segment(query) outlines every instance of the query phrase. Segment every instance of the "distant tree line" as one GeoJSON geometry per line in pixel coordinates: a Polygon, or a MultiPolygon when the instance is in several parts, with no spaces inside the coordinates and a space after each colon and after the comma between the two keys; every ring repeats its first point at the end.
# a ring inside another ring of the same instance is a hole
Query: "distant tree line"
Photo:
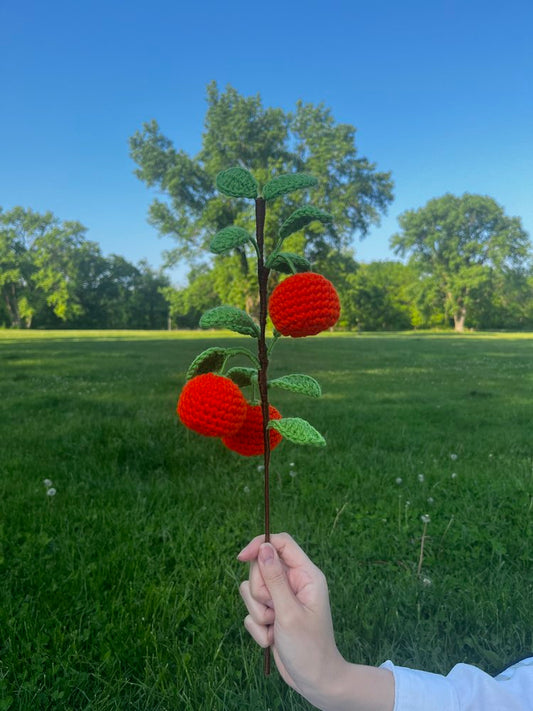
{"type": "Polygon", "coordinates": [[[85,238],[86,228],[77,222],[61,221],[49,212],[41,214],[18,206],[8,211],[0,211],[0,326],[22,328],[60,328],[103,329],[114,328],[161,329],[167,327],[168,305],[161,290],[169,287],[169,279],[160,272],[154,270],[145,262],[134,265],[118,255],[103,256],[98,245],[85,238]]]}
{"type": "MultiPolygon", "coordinates": [[[[174,328],[196,329],[202,312],[223,303],[242,307],[243,292],[241,280],[228,278],[229,270],[219,268],[218,261],[190,269],[187,287],[175,288],[163,272],[153,270],[144,260],[135,266],[119,255],[103,256],[98,245],[85,238],[85,228],[77,222],[61,222],[50,213],[41,214],[17,206],[8,212],[0,211],[0,326],[21,328],[140,329],[166,329],[170,322],[174,328]]],[[[478,329],[533,329],[533,269],[527,259],[528,237],[516,226],[515,263],[512,252],[501,266],[478,254],[473,265],[457,257],[460,250],[456,244],[445,261],[445,242],[439,229],[440,246],[433,244],[421,253],[414,249],[408,262],[388,261],[358,263],[349,250],[331,251],[322,268],[324,274],[334,281],[341,297],[342,313],[338,328],[367,331],[457,327],[454,305],[459,303],[463,326],[478,329]],[[436,261],[438,253],[442,275],[435,266],[420,265],[429,254],[436,261]]],[[[468,224],[475,224],[472,215],[479,198],[466,195],[463,200],[451,200],[452,206],[471,201],[468,224]]],[[[407,229],[391,240],[406,249],[407,229]]],[[[400,224],[407,227],[411,214],[419,221],[421,210],[401,216],[400,224]]],[[[484,247],[478,233],[469,250],[476,253],[484,247]]],[[[493,201],[484,197],[480,205],[494,207],[493,201]]],[[[444,203],[450,203],[450,196],[445,196],[444,203]]]]}

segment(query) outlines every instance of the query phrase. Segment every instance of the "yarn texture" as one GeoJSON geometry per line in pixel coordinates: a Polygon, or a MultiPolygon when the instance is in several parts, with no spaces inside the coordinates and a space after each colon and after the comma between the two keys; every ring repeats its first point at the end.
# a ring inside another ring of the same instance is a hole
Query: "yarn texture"
{"type": "Polygon", "coordinates": [[[288,174],[277,176],[266,183],[263,188],[263,198],[267,201],[302,188],[317,186],[318,180],[312,176],[301,173],[288,174]]]}
{"type": "Polygon", "coordinates": [[[308,272],[311,268],[311,264],[306,258],[294,253],[286,252],[279,252],[271,256],[267,261],[267,267],[276,271],[291,274],[299,272],[308,272]]]}
{"type": "Polygon", "coordinates": [[[325,446],[326,442],[323,436],[307,421],[297,417],[291,418],[283,418],[279,420],[274,420],[270,421],[268,427],[277,431],[285,438],[293,443],[302,445],[325,446]]]}
{"type": "Polygon", "coordinates": [[[338,321],[340,314],[340,302],[336,291],[331,282],[318,273],[304,272],[288,277],[275,288],[270,298],[268,306],[270,317],[277,331],[283,335],[298,338],[317,334],[332,327],[338,321]]]}
{"type": "Polygon", "coordinates": [[[223,328],[256,338],[260,335],[259,327],[245,311],[231,306],[219,306],[211,309],[203,314],[200,320],[200,324],[201,328],[223,328]]]}
{"type": "Polygon", "coordinates": [[[215,236],[211,242],[210,247],[211,252],[218,254],[224,253],[232,249],[243,245],[247,242],[251,242],[252,240],[248,232],[243,228],[236,226],[229,226],[219,231],[215,236]]]}
{"type": "MultiPolygon", "coordinates": [[[[237,432],[222,439],[225,446],[243,456],[251,456],[262,455],[264,451],[263,420],[261,405],[248,405],[245,418],[241,427],[237,432]]],[[[269,430],[270,444],[271,451],[282,441],[282,435],[276,430],[269,430]]],[[[277,409],[269,404],[269,421],[281,419],[281,415],[277,409]]]]}
{"type": "Polygon", "coordinates": [[[205,436],[216,437],[223,437],[235,433],[243,424],[247,411],[247,403],[239,387],[228,378],[211,373],[206,373],[195,377],[188,381],[181,392],[177,406],[177,412],[180,419],[185,426],[205,436]]]}
{"type": "Polygon", "coordinates": [[[216,184],[218,189],[226,195],[233,197],[243,197],[253,199],[257,197],[258,193],[258,186],[257,182],[251,173],[245,169],[238,167],[233,167],[219,173],[216,178],[216,184]]]}
{"type": "Polygon", "coordinates": [[[283,223],[279,231],[280,237],[284,239],[290,235],[302,229],[312,222],[317,221],[324,223],[328,223],[332,221],[332,215],[312,206],[308,205],[294,211],[283,223]]]}

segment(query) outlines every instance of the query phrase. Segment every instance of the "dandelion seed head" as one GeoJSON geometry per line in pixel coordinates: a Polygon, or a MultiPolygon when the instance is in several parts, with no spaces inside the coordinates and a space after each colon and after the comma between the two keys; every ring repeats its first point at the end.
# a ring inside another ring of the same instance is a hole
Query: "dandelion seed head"
{"type": "Polygon", "coordinates": [[[44,479],[43,482],[44,486],[48,488],[51,488],[53,485],[52,481],[49,479],[44,479]]]}
{"type": "Polygon", "coordinates": [[[430,516],[428,514],[424,514],[421,516],[421,520],[424,524],[428,524],[431,520],[430,516]]]}
{"type": "Polygon", "coordinates": [[[432,580],[428,577],[423,577],[422,580],[422,584],[426,587],[428,587],[432,585],[432,580]]]}
{"type": "Polygon", "coordinates": [[[263,464],[261,464],[257,466],[257,471],[260,472],[264,471],[265,468],[263,464]]]}
{"type": "Polygon", "coordinates": [[[56,489],[52,487],[47,489],[47,496],[52,497],[56,495],[56,489]]]}
{"type": "Polygon", "coordinates": [[[427,500],[427,502],[428,504],[433,505],[434,503],[434,499],[433,497],[429,497],[427,500]]]}
{"type": "Polygon", "coordinates": [[[249,486],[244,486],[243,491],[245,494],[249,494],[250,492],[250,490],[249,486]]]}
{"type": "Polygon", "coordinates": [[[397,485],[401,485],[403,481],[401,477],[397,477],[395,481],[397,485]]]}
{"type": "Polygon", "coordinates": [[[450,454],[450,458],[452,461],[456,461],[458,457],[458,455],[454,453],[452,453],[450,454]]]}
{"type": "Polygon", "coordinates": [[[295,463],[294,462],[290,462],[289,466],[292,468],[295,467],[295,463]]]}
{"type": "Polygon", "coordinates": [[[454,472],[451,474],[451,478],[454,479],[456,479],[458,475],[456,474],[458,473],[454,472]]]}
{"type": "Polygon", "coordinates": [[[424,482],[425,479],[424,474],[419,474],[417,477],[417,478],[420,483],[424,482]]]}
{"type": "Polygon", "coordinates": [[[297,473],[295,470],[291,470],[289,473],[289,474],[292,478],[296,477],[297,473]]]}

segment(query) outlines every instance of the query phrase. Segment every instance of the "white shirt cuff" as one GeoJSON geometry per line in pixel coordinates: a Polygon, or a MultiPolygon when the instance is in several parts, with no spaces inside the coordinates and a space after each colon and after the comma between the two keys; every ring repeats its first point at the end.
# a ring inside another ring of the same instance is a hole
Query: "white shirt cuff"
{"type": "Polygon", "coordinates": [[[460,707],[454,689],[447,679],[442,675],[396,666],[388,660],[381,666],[393,673],[395,681],[395,698],[394,711],[459,711],[460,707]]]}

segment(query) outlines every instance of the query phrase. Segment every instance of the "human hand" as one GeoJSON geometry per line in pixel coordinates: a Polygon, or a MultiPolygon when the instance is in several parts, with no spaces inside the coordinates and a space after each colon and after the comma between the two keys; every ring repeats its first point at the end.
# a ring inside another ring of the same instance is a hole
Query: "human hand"
{"type": "Polygon", "coordinates": [[[271,646],[278,669],[284,680],[318,708],[331,708],[327,705],[332,693],[332,686],[337,683],[347,664],[339,652],[335,643],[326,578],[322,572],[287,533],[271,535],[270,543],[264,543],[264,536],[255,537],[238,556],[239,561],[250,563],[249,579],[241,584],[240,591],[249,613],[245,620],[245,627],[257,643],[263,647],[271,646]]]}

